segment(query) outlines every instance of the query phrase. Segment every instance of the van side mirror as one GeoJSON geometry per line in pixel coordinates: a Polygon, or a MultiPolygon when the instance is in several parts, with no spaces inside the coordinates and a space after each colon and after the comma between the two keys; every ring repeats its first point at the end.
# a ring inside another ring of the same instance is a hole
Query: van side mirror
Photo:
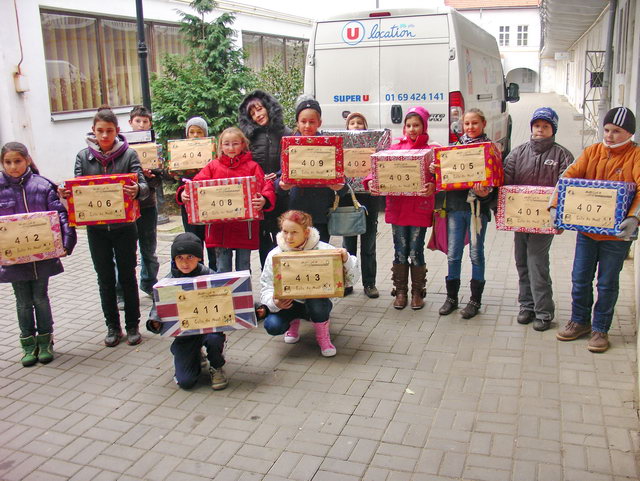
{"type": "Polygon", "coordinates": [[[509,83],[509,84],[506,90],[506,100],[509,102],[516,102],[520,100],[519,93],[519,85],[515,83],[509,83]]]}

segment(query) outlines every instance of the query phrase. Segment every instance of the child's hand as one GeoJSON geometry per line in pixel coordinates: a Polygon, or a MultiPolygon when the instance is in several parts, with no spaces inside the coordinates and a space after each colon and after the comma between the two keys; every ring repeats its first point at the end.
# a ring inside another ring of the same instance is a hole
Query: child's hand
{"type": "Polygon", "coordinates": [[[431,196],[434,194],[435,190],[435,184],[431,182],[428,182],[420,191],[420,193],[427,196],[431,196]]]}
{"type": "Polygon", "coordinates": [[[146,178],[154,178],[155,176],[150,169],[143,169],[143,173],[146,178]]]}
{"type": "Polygon", "coordinates": [[[281,189],[285,191],[291,190],[290,189],[294,186],[286,183],[281,181],[279,184],[280,188],[281,189]]]}
{"type": "Polygon", "coordinates": [[[268,181],[276,179],[277,176],[276,173],[270,173],[265,175],[265,181],[268,181]]]}
{"type": "Polygon", "coordinates": [[[434,174],[436,169],[436,165],[433,163],[431,163],[428,168],[430,173],[433,174],[434,174]]]}
{"type": "Polygon", "coordinates": [[[329,185],[329,189],[330,188],[335,191],[337,191],[341,190],[344,186],[344,184],[332,184],[334,185],[329,185]]]}
{"type": "Polygon", "coordinates": [[[482,185],[476,183],[473,188],[474,193],[479,197],[485,197],[487,196],[491,193],[492,189],[491,187],[481,186],[482,185]]]}
{"type": "Polygon", "coordinates": [[[285,310],[291,308],[293,304],[293,299],[282,299],[274,298],[274,304],[280,309],[281,309],[285,310]]]}
{"type": "Polygon", "coordinates": [[[187,203],[190,201],[190,197],[188,193],[187,194],[186,189],[184,189],[181,194],[181,198],[183,202],[183,203],[187,203]]]}
{"type": "Polygon", "coordinates": [[[341,254],[343,263],[346,263],[349,257],[349,255],[348,251],[344,248],[341,248],[337,250],[339,250],[341,254]]]}
{"type": "Polygon", "coordinates": [[[58,196],[64,199],[68,199],[71,195],[71,191],[70,190],[60,186],[58,188],[58,196]]]}
{"type": "Polygon", "coordinates": [[[149,322],[151,327],[155,330],[158,331],[161,329],[161,323],[160,321],[150,320],[149,322]]]}
{"type": "Polygon", "coordinates": [[[123,185],[123,190],[126,195],[133,199],[136,197],[139,191],[139,186],[136,182],[132,185],[123,185]]]}
{"type": "Polygon", "coordinates": [[[260,194],[258,192],[255,197],[252,200],[253,208],[259,211],[261,211],[266,203],[266,198],[260,194]]]}

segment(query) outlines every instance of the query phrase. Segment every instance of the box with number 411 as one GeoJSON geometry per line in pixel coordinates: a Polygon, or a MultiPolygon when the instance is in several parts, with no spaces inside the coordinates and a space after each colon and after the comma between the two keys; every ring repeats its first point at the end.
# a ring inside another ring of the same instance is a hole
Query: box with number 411
{"type": "Polygon", "coordinates": [[[238,271],[226,273],[205,275],[191,278],[163,278],[152,288],[157,314],[162,324],[160,335],[174,337],[253,328],[257,326],[251,283],[251,275],[249,271],[238,271]]]}

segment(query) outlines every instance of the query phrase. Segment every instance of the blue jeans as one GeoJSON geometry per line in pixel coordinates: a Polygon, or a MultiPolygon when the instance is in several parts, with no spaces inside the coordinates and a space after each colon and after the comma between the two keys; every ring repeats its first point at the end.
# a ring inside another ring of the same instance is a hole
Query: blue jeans
{"type": "Polygon", "coordinates": [[[51,309],[48,294],[48,287],[49,277],[45,277],[36,280],[12,282],[16,301],[17,314],[20,331],[20,336],[24,338],[40,334],[47,334],[53,332],[53,322],[51,309]]]}
{"type": "Polygon", "coordinates": [[[211,333],[176,337],[171,345],[170,349],[174,357],[175,377],[179,386],[184,389],[189,389],[195,385],[201,372],[201,347],[204,346],[207,352],[207,358],[212,368],[217,369],[223,366],[225,362],[223,351],[226,337],[224,333],[211,333]]]}
{"type": "MultiPolygon", "coordinates": [[[[467,232],[471,237],[471,211],[449,211],[447,217],[448,253],[447,257],[448,263],[448,274],[447,279],[460,279],[461,275],[461,265],[465,242],[464,243],[467,232]]],[[[486,216],[481,214],[481,231],[478,235],[475,242],[470,242],[470,257],[472,264],[472,279],[480,281],[484,281],[485,264],[484,249],[484,243],[487,227],[488,220],[486,216]]]]}
{"type": "Polygon", "coordinates": [[[593,309],[592,330],[605,333],[609,331],[611,324],[615,305],[617,301],[619,290],[619,275],[631,245],[631,241],[618,241],[610,240],[598,241],[578,232],[572,274],[572,306],[571,321],[584,325],[590,322],[593,303],[593,280],[597,269],[597,300],[593,309]]]}
{"type": "Polygon", "coordinates": [[[328,320],[332,309],[332,304],[330,300],[326,298],[318,299],[306,299],[304,303],[294,301],[292,307],[288,309],[284,309],[274,313],[270,313],[266,318],[264,322],[264,327],[268,334],[273,335],[278,335],[283,334],[288,330],[291,323],[295,319],[307,319],[315,323],[321,323],[328,320]]]}
{"type": "Polygon", "coordinates": [[[141,266],[140,279],[140,289],[146,293],[150,293],[154,284],[158,281],[157,277],[159,269],[159,263],[156,255],[157,241],[157,223],[158,211],[156,206],[141,209],[141,217],[136,221],[138,233],[138,239],[140,250],[140,262],[141,266]]]}
{"type": "Polygon", "coordinates": [[[401,226],[392,224],[392,233],[394,245],[394,264],[407,264],[411,263],[416,266],[423,266],[426,264],[424,255],[426,227],[406,226],[401,226]]]}
{"type": "Polygon", "coordinates": [[[232,272],[232,257],[234,250],[236,254],[235,261],[236,271],[246,270],[250,270],[250,261],[251,249],[235,249],[216,247],[215,252],[218,273],[232,272]]]}

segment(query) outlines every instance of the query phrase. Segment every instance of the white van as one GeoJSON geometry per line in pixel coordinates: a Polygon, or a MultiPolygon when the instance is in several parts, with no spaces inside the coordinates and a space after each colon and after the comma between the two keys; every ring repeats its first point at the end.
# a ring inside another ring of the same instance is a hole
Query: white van
{"type": "Polygon", "coordinates": [[[304,91],[318,99],[323,111],[323,128],[344,128],[344,120],[351,111],[359,111],[366,116],[370,128],[390,128],[395,136],[401,136],[403,116],[411,106],[422,105],[430,112],[429,133],[431,140],[446,145],[457,140],[455,131],[462,133],[460,116],[464,109],[478,107],[485,113],[487,120],[486,134],[493,140],[501,144],[505,153],[510,150],[511,120],[507,111],[507,103],[519,100],[517,84],[510,84],[507,93],[498,47],[494,37],[449,7],[438,7],[431,9],[374,10],[347,14],[316,22],[310,41],[306,62],[304,91]]]}

